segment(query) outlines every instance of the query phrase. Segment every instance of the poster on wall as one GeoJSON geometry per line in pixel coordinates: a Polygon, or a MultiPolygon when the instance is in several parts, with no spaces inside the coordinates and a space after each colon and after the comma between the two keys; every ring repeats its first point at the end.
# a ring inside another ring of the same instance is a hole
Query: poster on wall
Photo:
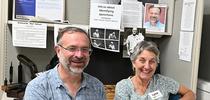
{"type": "Polygon", "coordinates": [[[167,9],[167,5],[165,4],[158,4],[146,3],[145,5],[144,18],[144,22],[143,27],[146,28],[146,32],[165,32],[166,26],[166,19],[167,9]]]}
{"type": "Polygon", "coordinates": [[[89,33],[92,45],[93,45],[93,47],[109,51],[115,52],[119,52],[120,50],[120,31],[121,13],[121,5],[116,4],[104,3],[97,2],[97,3],[92,1],[90,5],[91,5],[90,10],[90,23],[89,25],[90,29],[89,33]]]}
{"type": "Polygon", "coordinates": [[[135,0],[123,0],[121,1],[122,7],[122,19],[121,26],[121,30],[124,30],[125,27],[135,27],[142,28],[143,24],[142,26],[143,16],[142,18],[143,14],[143,7],[142,2],[135,0]]]}
{"type": "Polygon", "coordinates": [[[13,5],[13,20],[29,20],[36,21],[53,22],[62,22],[64,20],[65,8],[65,0],[14,0],[13,5]]]}
{"type": "Polygon", "coordinates": [[[196,0],[184,0],[182,5],[183,5],[182,9],[181,24],[181,30],[184,31],[194,31],[194,24],[195,16],[196,10],[195,12],[196,6],[196,0]]]}
{"type": "Polygon", "coordinates": [[[38,48],[46,48],[47,32],[47,25],[44,23],[25,22],[18,22],[14,21],[12,24],[12,40],[13,46],[19,47],[23,47],[38,48]]]}
{"type": "Polygon", "coordinates": [[[138,43],[144,40],[145,38],[145,29],[143,28],[129,27],[125,27],[123,35],[123,58],[129,58],[132,53],[134,52],[134,48],[137,44],[138,43]]]}

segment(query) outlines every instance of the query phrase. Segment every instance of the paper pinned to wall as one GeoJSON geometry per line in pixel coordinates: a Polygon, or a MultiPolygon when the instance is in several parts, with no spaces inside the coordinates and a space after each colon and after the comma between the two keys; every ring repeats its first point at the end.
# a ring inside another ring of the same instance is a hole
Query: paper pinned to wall
{"type": "Polygon", "coordinates": [[[142,28],[143,12],[143,8],[144,8],[142,4],[143,3],[136,0],[123,0],[121,1],[122,5],[122,22],[121,27],[122,29],[120,30],[124,30],[125,27],[135,27],[142,28]]]}
{"type": "Polygon", "coordinates": [[[191,59],[192,49],[193,36],[194,32],[190,32],[182,31],[180,33],[179,48],[178,55],[179,53],[179,58],[180,60],[189,61],[190,63],[191,59]]]}
{"type": "Polygon", "coordinates": [[[106,28],[115,29],[120,29],[121,13],[121,5],[111,4],[105,4],[95,3],[91,3],[90,16],[90,27],[106,28]]]}
{"type": "Polygon", "coordinates": [[[64,20],[65,10],[64,11],[65,7],[65,0],[36,0],[36,16],[51,20],[56,21],[62,22],[64,20]]]}
{"type": "Polygon", "coordinates": [[[62,22],[64,20],[65,10],[65,0],[14,0],[13,5],[13,20],[32,20],[46,22],[62,22]]]}
{"type": "Polygon", "coordinates": [[[184,0],[183,3],[182,13],[181,20],[181,30],[184,31],[194,31],[194,26],[195,14],[196,0],[184,0]]]}
{"type": "Polygon", "coordinates": [[[90,11],[90,37],[93,47],[98,48],[104,50],[115,52],[119,52],[120,50],[120,35],[121,9],[121,5],[113,4],[109,4],[97,3],[91,2],[90,11]]]}
{"type": "Polygon", "coordinates": [[[12,36],[13,46],[24,47],[41,48],[46,48],[47,32],[47,25],[42,23],[25,22],[13,22],[12,25],[12,36]]]}

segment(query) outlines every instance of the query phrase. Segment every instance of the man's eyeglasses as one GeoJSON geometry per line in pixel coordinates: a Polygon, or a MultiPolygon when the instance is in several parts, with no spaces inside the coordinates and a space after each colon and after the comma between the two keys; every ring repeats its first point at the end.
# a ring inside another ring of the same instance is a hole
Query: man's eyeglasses
{"type": "Polygon", "coordinates": [[[88,48],[84,48],[72,47],[68,47],[66,48],[59,44],[57,45],[68,51],[74,53],[78,51],[82,51],[80,52],[87,54],[91,54],[92,53],[92,49],[88,48]]]}

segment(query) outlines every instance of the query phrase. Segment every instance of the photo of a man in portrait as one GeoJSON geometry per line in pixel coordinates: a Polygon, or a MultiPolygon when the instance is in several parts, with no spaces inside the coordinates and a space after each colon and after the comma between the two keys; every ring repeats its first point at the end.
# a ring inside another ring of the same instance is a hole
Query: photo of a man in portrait
{"type": "Polygon", "coordinates": [[[146,28],[146,32],[165,32],[166,24],[166,17],[167,9],[167,5],[163,4],[158,4],[146,3],[145,6],[144,20],[144,24],[143,27],[146,28]]]}

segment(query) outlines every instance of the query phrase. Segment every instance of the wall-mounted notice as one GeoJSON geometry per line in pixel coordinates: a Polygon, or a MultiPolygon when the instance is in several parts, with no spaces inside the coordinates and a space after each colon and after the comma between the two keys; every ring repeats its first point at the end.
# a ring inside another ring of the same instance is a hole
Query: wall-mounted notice
{"type": "Polygon", "coordinates": [[[182,13],[181,22],[181,30],[184,31],[194,31],[194,22],[195,14],[196,0],[184,0],[183,3],[182,13]]]}
{"type": "Polygon", "coordinates": [[[119,52],[120,48],[120,31],[121,13],[121,5],[113,4],[94,3],[93,2],[91,3],[90,16],[90,36],[93,47],[101,49],[115,52],[119,52]]]}
{"type": "Polygon", "coordinates": [[[14,0],[13,5],[13,20],[18,20],[16,19],[23,20],[29,20],[33,19],[33,20],[37,19],[39,22],[39,20],[46,21],[56,21],[60,22],[64,20],[65,4],[65,0],[14,0]]]}
{"type": "Polygon", "coordinates": [[[23,47],[40,48],[46,48],[47,32],[47,25],[42,23],[26,22],[13,22],[12,25],[12,34],[13,46],[23,47]]]}
{"type": "Polygon", "coordinates": [[[120,25],[121,17],[121,5],[109,4],[103,4],[95,3],[91,3],[90,16],[90,25],[91,27],[95,27],[108,28],[119,29],[120,25]]]}
{"type": "Polygon", "coordinates": [[[179,58],[180,60],[189,61],[190,63],[191,59],[192,49],[193,36],[194,32],[190,32],[182,31],[180,33],[179,48],[178,55],[179,53],[179,58]]]}
{"type": "Polygon", "coordinates": [[[142,2],[140,2],[137,0],[123,0],[121,1],[122,5],[122,19],[121,30],[124,30],[124,28],[129,27],[135,27],[142,28],[143,12],[143,7],[142,2]]]}

